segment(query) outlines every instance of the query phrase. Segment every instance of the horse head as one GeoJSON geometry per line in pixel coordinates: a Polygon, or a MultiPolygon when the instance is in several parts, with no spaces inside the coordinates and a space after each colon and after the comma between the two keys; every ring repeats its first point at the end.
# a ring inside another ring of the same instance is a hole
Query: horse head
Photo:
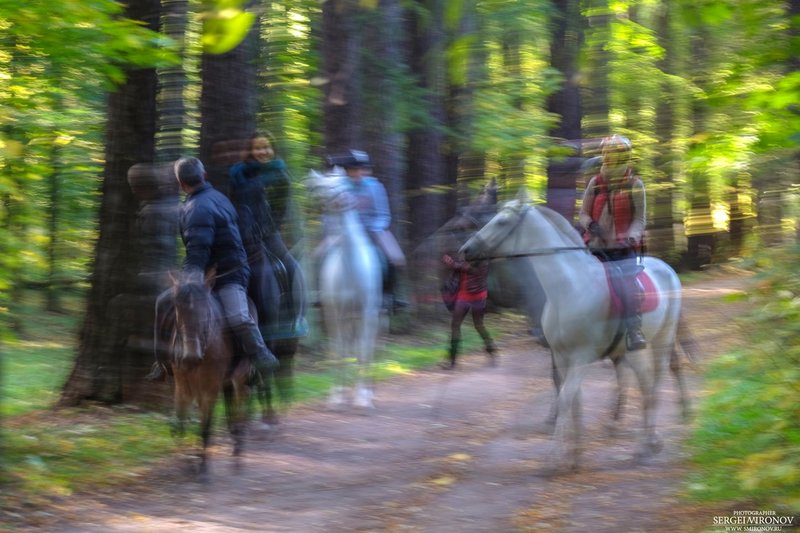
{"type": "Polygon", "coordinates": [[[198,363],[203,359],[211,337],[213,328],[217,317],[216,303],[210,289],[209,280],[199,273],[189,273],[173,279],[172,293],[175,312],[175,337],[174,341],[175,351],[174,356],[176,362],[186,364],[198,363]]]}
{"type": "Polygon", "coordinates": [[[464,255],[467,260],[487,258],[493,255],[509,255],[514,252],[507,249],[511,239],[507,239],[519,226],[529,207],[527,203],[518,199],[514,199],[505,203],[501,209],[460,248],[459,253],[464,255]]]}
{"type": "Polygon", "coordinates": [[[329,173],[322,174],[312,170],[309,175],[306,181],[306,186],[312,197],[318,200],[322,205],[324,211],[332,213],[341,212],[355,207],[355,199],[351,192],[351,186],[346,175],[339,172],[333,171],[329,173]]]}

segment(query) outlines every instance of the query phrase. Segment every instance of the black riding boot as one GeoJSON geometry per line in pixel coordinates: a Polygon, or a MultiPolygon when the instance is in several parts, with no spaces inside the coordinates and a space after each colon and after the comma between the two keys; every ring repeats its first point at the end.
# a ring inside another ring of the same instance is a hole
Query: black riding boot
{"type": "Polygon", "coordinates": [[[243,324],[233,329],[233,333],[240,343],[245,354],[250,360],[253,365],[260,370],[272,371],[278,368],[279,364],[278,360],[275,356],[267,347],[256,325],[243,324]]]}
{"type": "Polygon", "coordinates": [[[384,293],[390,297],[388,299],[391,306],[391,310],[396,310],[402,308],[408,307],[408,302],[399,296],[398,291],[398,280],[399,276],[398,267],[390,263],[388,263],[386,274],[386,278],[384,281],[384,293]]]}
{"type": "Polygon", "coordinates": [[[626,285],[624,293],[625,313],[625,318],[627,333],[627,349],[632,351],[644,349],[647,345],[646,339],[642,332],[641,327],[642,320],[640,308],[641,297],[641,293],[638,281],[634,278],[633,280],[626,280],[626,285]]]}

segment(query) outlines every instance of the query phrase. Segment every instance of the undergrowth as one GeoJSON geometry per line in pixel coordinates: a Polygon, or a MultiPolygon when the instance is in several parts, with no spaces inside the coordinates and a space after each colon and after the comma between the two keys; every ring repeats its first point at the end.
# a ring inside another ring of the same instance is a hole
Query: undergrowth
{"type": "Polygon", "coordinates": [[[746,296],[752,304],[750,314],[740,321],[749,344],[719,358],[712,363],[706,376],[707,395],[702,402],[697,425],[690,443],[696,470],[690,481],[691,494],[699,500],[724,501],[746,501],[793,511],[800,510],[800,273],[797,269],[798,248],[775,250],[759,257],[754,265],[758,270],[754,289],[746,296]]]}

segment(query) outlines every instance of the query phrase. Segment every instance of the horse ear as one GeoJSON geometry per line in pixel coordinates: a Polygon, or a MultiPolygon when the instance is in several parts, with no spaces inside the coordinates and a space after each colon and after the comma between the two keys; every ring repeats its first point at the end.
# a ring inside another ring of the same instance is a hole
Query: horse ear
{"type": "Polygon", "coordinates": [[[516,196],[516,200],[517,199],[521,202],[526,204],[530,202],[530,196],[526,188],[524,186],[519,188],[519,190],[516,196]]]}
{"type": "Polygon", "coordinates": [[[490,203],[495,204],[497,203],[497,196],[498,188],[496,178],[492,177],[490,181],[486,184],[484,188],[484,193],[490,198],[490,203]]]}

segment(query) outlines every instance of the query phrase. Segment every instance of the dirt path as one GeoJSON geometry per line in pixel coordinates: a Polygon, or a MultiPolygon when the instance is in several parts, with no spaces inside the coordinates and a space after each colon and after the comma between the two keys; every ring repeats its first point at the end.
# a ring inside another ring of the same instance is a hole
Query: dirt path
{"type": "MultiPolygon", "coordinates": [[[[74,497],[63,504],[46,531],[231,531],[320,532],[357,531],[466,532],[505,531],[606,532],[699,531],[709,528],[714,514],[707,509],[688,509],[681,501],[685,453],[680,445],[688,430],[679,420],[675,385],[670,374],[663,379],[658,421],[665,444],[663,452],[643,466],[631,460],[640,417],[638,403],[633,388],[621,428],[614,437],[605,429],[613,396],[613,369],[606,363],[595,364],[583,388],[586,451],[581,472],[556,478],[543,476],[552,442],[540,429],[553,400],[548,354],[523,335],[500,338],[501,360],[498,367],[487,367],[481,354],[467,355],[458,371],[428,370],[378,385],[375,411],[366,417],[352,412],[330,413],[316,405],[294,410],[276,433],[251,436],[242,471],[236,476],[225,440],[214,450],[211,481],[202,485],[172,471],[158,473],[146,484],[104,495],[74,497]]],[[[723,302],[720,296],[746,287],[745,277],[721,272],[685,287],[685,310],[702,350],[700,364],[736,343],[737,328],[732,320],[747,304],[723,302]]],[[[695,399],[698,395],[698,371],[689,369],[695,399]]]]}

